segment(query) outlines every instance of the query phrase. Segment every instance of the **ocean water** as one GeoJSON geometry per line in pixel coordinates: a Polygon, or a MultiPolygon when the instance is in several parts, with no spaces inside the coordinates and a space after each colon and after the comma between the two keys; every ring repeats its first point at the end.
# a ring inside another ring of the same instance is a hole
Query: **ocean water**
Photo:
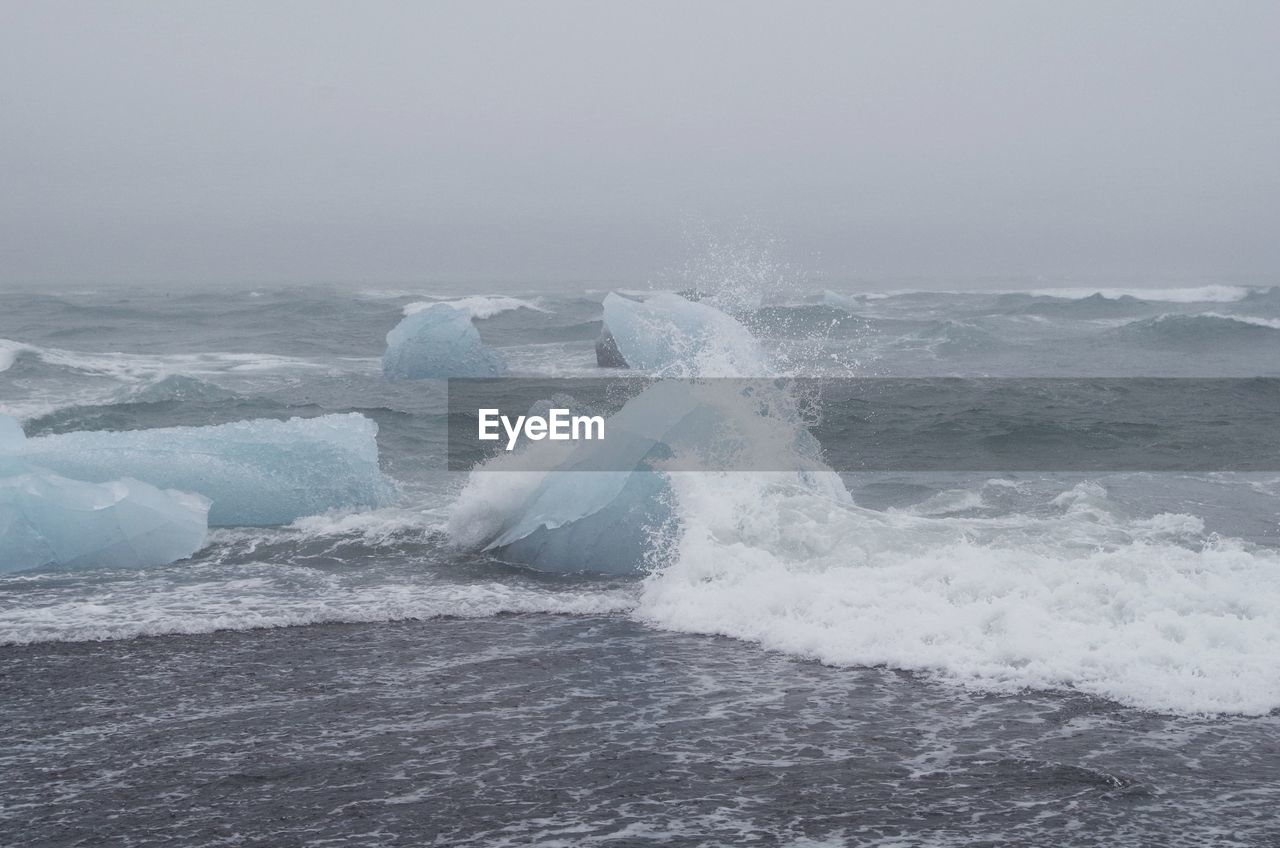
{"type": "MultiPolygon", "coordinates": [[[[0,758],[6,777],[0,843],[21,844],[655,845],[660,844],[867,845],[1278,845],[1280,794],[1280,473],[875,472],[843,474],[848,504],[753,473],[671,475],[679,524],[651,572],[626,578],[535,573],[458,545],[449,522],[494,491],[446,469],[446,404],[439,383],[382,380],[384,337],[404,314],[442,300],[466,308],[518,377],[593,378],[604,288],[560,285],[524,290],[379,290],[348,286],[193,292],[124,289],[0,292],[0,411],[18,417],[29,436],[358,412],[377,422],[380,464],[397,489],[389,507],[309,516],[286,526],[216,528],[193,558],[151,570],[39,571],[0,576],[0,665],[6,692],[0,758]]],[[[706,295],[735,313],[768,352],[774,373],[810,377],[1280,377],[1280,289],[1208,284],[1192,288],[989,291],[722,291],[706,295]]]]}

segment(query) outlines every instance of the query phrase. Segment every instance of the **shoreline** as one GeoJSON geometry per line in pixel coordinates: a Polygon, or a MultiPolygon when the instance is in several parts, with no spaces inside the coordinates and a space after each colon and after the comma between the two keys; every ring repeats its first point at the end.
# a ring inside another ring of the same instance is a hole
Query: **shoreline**
{"type": "Polygon", "coordinates": [[[1083,695],[1031,692],[1009,695],[961,691],[893,670],[836,668],[784,656],[735,640],[656,631],[620,617],[519,614],[490,618],[317,625],[280,629],[0,648],[8,699],[0,755],[11,801],[0,825],[0,842],[58,845],[129,839],[133,845],[296,845],[330,839],[341,845],[700,844],[730,841],[763,844],[960,844],[982,840],[1092,845],[1264,844],[1280,835],[1271,813],[1280,797],[1280,768],[1268,754],[1280,717],[1210,719],[1153,715],[1083,695]]]}

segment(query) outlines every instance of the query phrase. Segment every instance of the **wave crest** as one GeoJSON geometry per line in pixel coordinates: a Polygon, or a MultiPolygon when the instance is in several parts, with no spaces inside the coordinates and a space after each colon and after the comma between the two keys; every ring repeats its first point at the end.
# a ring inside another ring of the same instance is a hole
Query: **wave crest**
{"type": "Polygon", "coordinates": [[[1211,313],[1196,315],[1167,314],[1126,324],[1109,331],[1113,337],[1136,344],[1192,350],[1204,350],[1226,345],[1280,342],[1280,321],[1269,319],[1211,313]]]}

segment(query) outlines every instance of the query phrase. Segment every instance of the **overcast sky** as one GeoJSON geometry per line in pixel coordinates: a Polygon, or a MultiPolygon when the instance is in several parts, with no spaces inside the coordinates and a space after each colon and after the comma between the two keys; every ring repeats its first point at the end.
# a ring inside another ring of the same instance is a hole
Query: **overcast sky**
{"type": "Polygon", "coordinates": [[[1280,2],[628,2],[43,2],[0,0],[0,283],[138,281],[184,282],[645,279],[680,257],[689,221],[724,229],[744,220],[777,236],[793,263],[819,275],[966,277],[976,275],[1218,276],[1280,272],[1280,2]]]}

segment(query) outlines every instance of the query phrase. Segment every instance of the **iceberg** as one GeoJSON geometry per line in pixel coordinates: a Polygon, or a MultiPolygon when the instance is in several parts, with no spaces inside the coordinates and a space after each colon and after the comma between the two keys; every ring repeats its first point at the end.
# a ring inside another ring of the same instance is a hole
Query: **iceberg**
{"type": "Polygon", "coordinates": [[[128,476],[160,488],[196,492],[212,500],[208,523],[217,526],[257,526],[286,524],[298,518],[335,508],[376,507],[386,504],[393,491],[379,469],[375,421],[352,413],[286,420],[251,420],[204,427],[177,427],[111,432],[83,431],[28,439],[20,454],[24,460],[69,478],[101,483],[128,476]]]}
{"type": "Polygon", "coordinates": [[[97,484],[73,480],[32,467],[25,473],[0,478],[0,574],[52,565],[67,568],[129,568],[161,565],[191,556],[204,545],[209,501],[201,496],[177,491],[162,491],[153,486],[128,478],[97,484]]]}
{"type": "Polygon", "coordinates": [[[734,318],[706,304],[693,302],[674,293],[659,292],[637,300],[611,292],[603,301],[603,330],[597,345],[597,362],[603,367],[624,367],[662,372],[675,376],[759,376],[768,373],[766,355],[748,329],[734,318]]]}
{"type": "Polygon", "coordinates": [[[0,414],[0,457],[11,454],[15,454],[21,450],[25,442],[25,434],[17,420],[9,416],[0,414]]]}
{"type": "Polygon", "coordinates": [[[445,304],[439,303],[408,315],[386,335],[387,347],[383,357],[383,373],[387,379],[416,379],[462,377],[490,377],[502,375],[507,369],[504,359],[483,344],[468,311],[445,304]]]}
{"type": "Polygon", "coordinates": [[[0,574],[52,565],[67,568],[113,567],[141,567],[159,565],[189,557],[203,546],[206,536],[209,501],[201,496],[178,491],[164,491],[129,477],[99,484],[65,478],[24,460],[26,440],[16,420],[0,415],[0,574]]]}

